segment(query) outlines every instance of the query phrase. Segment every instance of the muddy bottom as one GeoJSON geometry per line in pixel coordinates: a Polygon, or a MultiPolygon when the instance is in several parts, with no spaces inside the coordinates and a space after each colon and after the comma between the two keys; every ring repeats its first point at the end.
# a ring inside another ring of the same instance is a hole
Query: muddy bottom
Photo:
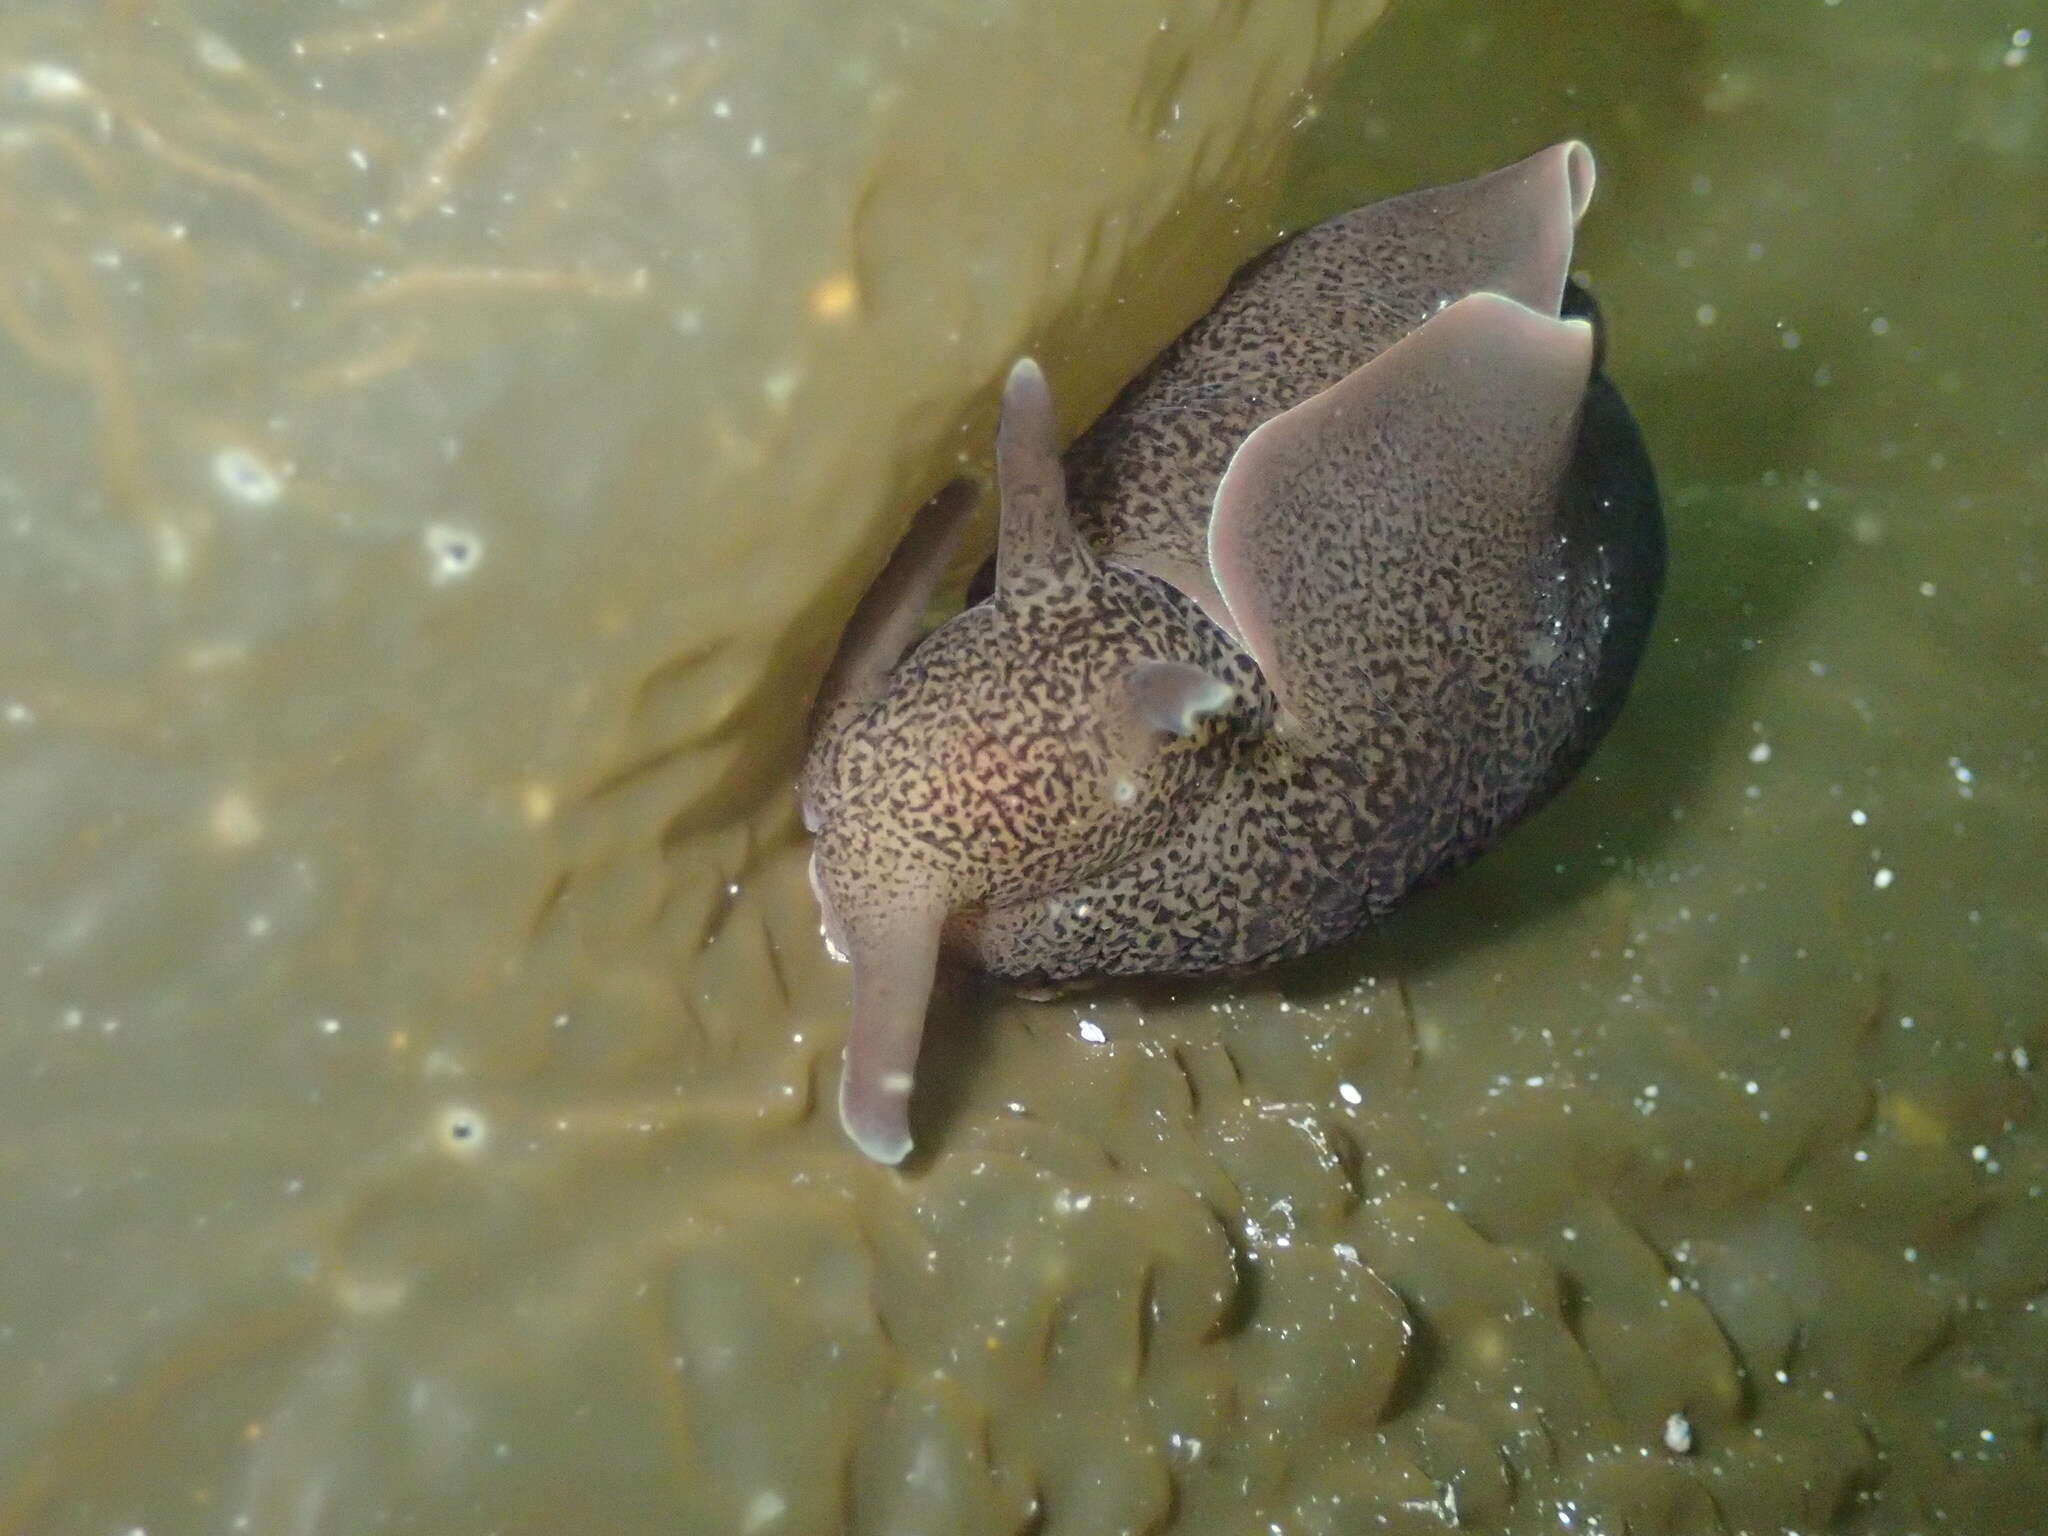
{"type": "Polygon", "coordinates": [[[1595,2],[1575,9],[1410,0],[1325,76],[1375,7],[1036,7],[352,3],[84,8],[33,0],[0,21],[0,1536],[269,1532],[1172,1533],[1427,1531],[2030,1533],[2048,1527],[2048,1164],[2037,1068],[2048,1059],[2048,603],[2045,592],[2048,65],[2018,5],[1595,2]],[[1501,848],[1358,945],[1249,983],[1022,1000],[963,982],[934,1013],[911,1165],[881,1170],[844,1145],[831,1106],[847,986],[820,943],[790,790],[805,703],[839,624],[920,493],[986,450],[991,386],[1027,346],[1085,414],[1283,225],[1499,164],[1569,134],[1594,144],[1602,180],[1578,253],[1665,484],[1672,584],[1633,703],[1581,782],[1501,848]]]}

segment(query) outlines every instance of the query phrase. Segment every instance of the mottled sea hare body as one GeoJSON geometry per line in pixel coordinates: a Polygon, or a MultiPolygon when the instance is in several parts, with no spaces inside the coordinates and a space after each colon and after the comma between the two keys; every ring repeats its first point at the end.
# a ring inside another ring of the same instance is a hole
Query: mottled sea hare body
{"type": "Polygon", "coordinates": [[[1368,206],[1297,235],[1241,271],[1214,309],[1163,354],[1060,461],[1046,382],[1034,363],[1019,363],[1006,386],[998,443],[999,541],[991,593],[917,644],[918,617],[953,552],[970,498],[954,490],[929,505],[856,614],[820,696],[802,793],[827,936],[853,963],[854,1000],[839,1102],[846,1131],[867,1155],[893,1164],[910,1150],[908,1111],[926,1006],[942,949],[1020,983],[1239,972],[1353,936],[1418,886],[1475,857],[1570,778],[1616,715],[1640,654],[1663,575],[1663,536],[1654,480],[1630,415],[1598,368],[1597,317],[1567,276],[1573,231],[1593,189],[1591,153],[1569,142],[1480,179],[1368,206]]]}

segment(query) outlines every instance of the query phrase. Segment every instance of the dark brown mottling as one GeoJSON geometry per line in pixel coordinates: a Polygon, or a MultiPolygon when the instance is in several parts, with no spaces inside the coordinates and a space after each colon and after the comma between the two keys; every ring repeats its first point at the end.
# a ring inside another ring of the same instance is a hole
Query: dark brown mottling
{"type": "Polygon", "coordinates": [[[1310,229],[1246,268],[1215,307],[1141,376],[1060,464],[1047,385],[1034,364],[1019,364],[1007,389],[998,451],[1003,513],[994,589],[888,670],[873,648],[927,599],[961,518],[957,497],[934,504],[857,620],[835,676],[868,680],[826,693],[804,782],[805,818],[818,834],[812,870],[830,934],[854,962],[856,991],[841,1109],[854,1140],[886,1162],[908,1153],[907,1105],[933,966],[942,947],[1020,983],[1234,971],[1298,955],[1353,935],[1418,886],[1476,855],[1563,783],[1610,721],[1642,643],[1663,565],[1655,486],[1624,407],[1597,378],[1590,302],[1566,285],[1572,227],[1592,190],[1590,153],[1567,143],[1476,181],[1397,198],[1310,229]]]}

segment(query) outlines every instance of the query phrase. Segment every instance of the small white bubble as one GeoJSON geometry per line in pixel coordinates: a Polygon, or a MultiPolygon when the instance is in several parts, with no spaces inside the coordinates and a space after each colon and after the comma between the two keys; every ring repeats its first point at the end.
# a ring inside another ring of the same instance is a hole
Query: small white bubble
{"type": "Polygon", "coordinates": [[[429,582],[437,586],[464,578],[475,570],[483,558],[484,540],[472,530],[437,522],[426,525],[422,537],[430,561],[429,582]]]}
{"type": "Polygon", "coordinates": [[[1937,595],[1937,585],[1931,581],[1924,581],[1919,584],[1918,590],[1920,595],[1926,598],[1931,598],[1937,595]]]}
{"type": "Polygon", "coordinates": [[[1688,1454],[1693,1446],[1693,1431],[1687,1416],[1681,1412],[1673,1412],[1665,1421],[1662,1433],[1663,1444],[1674,1454],[1688,1454]]]}
{"type": "Polygon", "coordinates": [[[1349,1081],[1343,1081],[1338,1084],[1338,1094],[1348,1105],[1357,1106],[1362,1105],[1364,1096],[1359,1088],[1349,1081]]]}
{"type": "Polygon", "coordinates": [[[1749,761],[1754,764],[1765,764],[1771,759],[1772,749],[1768,743],[1760,741],[1753,745],[1748,754],[1749,761]]]}
{"type": "Polygon", "coordinates": [[[1880,867],[1873,876],[1873,884],[1876,889],[1881,890],[1887,889],[1893,884],[1895,877],[1894,872],[1889,868],[1880,867]]]}
{"type": "Polygon", "coordinates": [[[1869,818],[1866,812],[1860,808],[1852,810],[1849,814],[1849,819],[1854,826],[1861,827],[1867,825],[1869,818]]]}
{"type": "Polygon", "coordinates": [[[230,445],[218,449],[212,458],[212,471],[215,484],[223,493],[248,506],[267,508],[275,504],[282,494],[283,482],[276,470],[254,452],[244,447],[230,445]]]}
{"type": "Polygon", "coordinates": [[[1695,314],[1696,323],[1700,326],[1705,327],[1712,326],[1716,321],[1718,313],[1716,307],[1710,303],[1701,303],[1696,307],[1695,314]]]}
{"type": "Polygon", "coordinates": [[[1873,318],[1869,324],[1870,332],[1876,336],[1884,336],[1889,332],[1890,323],[1887,317],[1880,315],[1873,318]]]}
{"type": "Polygon", "coordinates": [[[488,1127],[483,1115],[467,1107],[452,1107],[443,1111],[439,1118],[439,1136],[444,1146],[450,1151],[463,1155],[470,1155],[480,1150],[488,1139],[488,1127]]]}

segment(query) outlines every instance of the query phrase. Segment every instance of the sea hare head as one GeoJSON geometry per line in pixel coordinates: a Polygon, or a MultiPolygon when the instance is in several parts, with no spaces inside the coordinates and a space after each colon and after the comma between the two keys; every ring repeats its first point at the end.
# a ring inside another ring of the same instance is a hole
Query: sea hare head
{"type": "MultiPolygon", "coordinates": [[[[1050,400],[1042,373],[1028,359],[1015,369],[1006,388],[998,455],[1002,505],[995,594],[928,637],[867,696],[832,701],[801,786],[806,820],[816,834],[811,870],[829,939],[853,964],[855,1001],[840,1102],[847,1131],[868,1155],[893,1163],[909,1151],[906,1105],[941,931],[953,912],[1062,888],[1166,832],[1178,807],[1204,789],[1203,747],[1237,691],[1200,664],[1204,629],[1141,577],[1101,565],[1068,520],[1050,400]]],[[[922,601],[927,582],[894,595],[922,601]]]]}

